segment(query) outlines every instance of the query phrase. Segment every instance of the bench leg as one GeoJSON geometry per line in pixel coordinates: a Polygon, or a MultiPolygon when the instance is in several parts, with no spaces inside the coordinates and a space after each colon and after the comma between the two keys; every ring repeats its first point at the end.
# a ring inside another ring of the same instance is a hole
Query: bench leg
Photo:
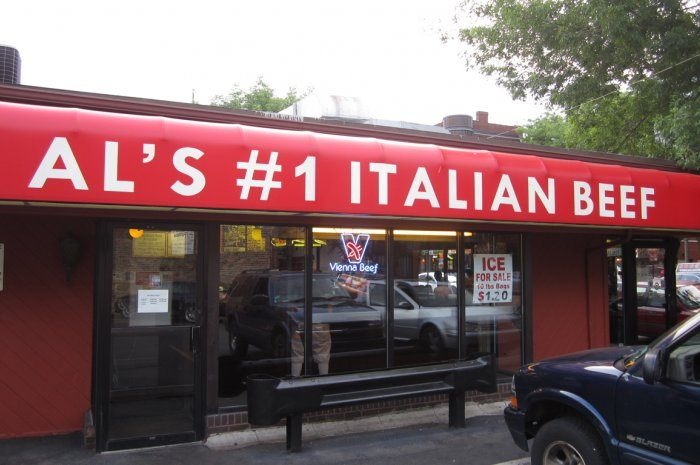
{"type": "Polygon", "coordinates": [[[465,391],[452,391],[449,395],[449,427],[458,428],[462,428],[466,427],[465,414],[465,391]]]}
{"type": "Polygon", "coordinates": [[[300,413],[294,414],[286,416],[286,440],[287,450],[290,452],[300,452],[302,448],[302,420],[303,414],[300,413]]]}

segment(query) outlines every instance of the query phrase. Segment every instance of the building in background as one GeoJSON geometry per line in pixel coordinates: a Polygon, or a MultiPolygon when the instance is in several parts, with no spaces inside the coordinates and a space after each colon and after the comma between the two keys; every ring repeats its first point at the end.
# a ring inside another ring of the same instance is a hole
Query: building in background
{"type": "Polygon", "coordinates": [[[21,82],[21,60],[19,51],[14,48],[0,44],[0,84],[19,85],[21,82]]]}
{"type": "Polygon", "coordinates": [[[420,124],[411,122],[379,119],[372,117],[367,105],[358,97],[335,96],[312,93],[279,113],[302,121],[304,117],[331,121],[383,126],[414,131],[429,132],[462,136],[471,136],[480,137],[502,141],[519,141],[519,136],[516,131],[517,127],[489,122],[488,112],[482,111],[476,111],[476,119],[469,115],[463,114],[445,116],[439,124],[433,125],[420,124]]]}

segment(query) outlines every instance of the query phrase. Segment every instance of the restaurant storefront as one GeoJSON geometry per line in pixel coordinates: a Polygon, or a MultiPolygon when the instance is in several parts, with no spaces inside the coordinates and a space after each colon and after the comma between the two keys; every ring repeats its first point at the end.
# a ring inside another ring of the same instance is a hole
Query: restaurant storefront
{"type": "Polygon", "coordinates": [[[0,247],[0,314],[7,388],[0,395],[1,437],[54,434],[83,429],[96,438],[97,451],[201,440],[214,433],[246,428],[246,376],[261,373],[282,377],[325,376],[471,359],[479,354],[492,353],[505,394],[510,374],[523,363],[566,352],[617,343],[634,343],[650,335],[647,318],[640,319],[639,281],[649,282],[664,315],[654,321],[663,329],[682,317],[676,295],[675,268],[681,239],[700,232],[700,219],[683,213],[700,194],[700,177],[651,160],[534,152],[527,146],[486,148],[460,139],[311,122],[284,121],[197,107],[36,90],[0,89],[0,247]]]}

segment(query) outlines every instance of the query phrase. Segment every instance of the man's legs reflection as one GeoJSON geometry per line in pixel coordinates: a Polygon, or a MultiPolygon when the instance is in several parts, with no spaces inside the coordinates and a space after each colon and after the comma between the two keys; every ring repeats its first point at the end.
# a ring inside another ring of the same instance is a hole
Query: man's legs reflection
{"type": "MultiPolygon", "coordinates": [[[[331,336],[328,324],[313,324],[313,339],[312,343],[313,353],[313,359],[316,363],[318,367],[318,374],[325,375],[329,373],[329,367],[331,343],[331,336]]],[[[304,360],[304,349],[303,342],[298,332],[295,331],[292,336],[291,347],[292,356],[291,365],[291,372],[292,376],[296,377],[300,376],[304,360]]]]}

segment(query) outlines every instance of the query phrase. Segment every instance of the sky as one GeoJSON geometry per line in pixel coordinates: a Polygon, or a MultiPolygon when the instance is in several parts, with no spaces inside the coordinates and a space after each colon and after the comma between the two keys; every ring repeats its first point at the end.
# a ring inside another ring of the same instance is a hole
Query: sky
{"type": "Polygon", "coordinates": [[[22,62],[21,84],[28,85],[181,102],[210,103],[214,96],[228,93],[237,84],[247,89],[261,76],[281,97],[292,87],[302,92],[311,89],[318,94],[360,98],[372,118],[435,124],[451,113],[475,116],[477,111],[488,111],[491,123],[522,125],[544,113],[544,105],[512,100],[507,91],[495,85],[495,79],[467,70],[462,55],[465,46],[457,41],[441,42],[442,32],[454,34],[457,0],[355,0],[351,1],[315,0],[184,1],[178,0],[22,0],[3,3],[0,44],[18,48],[22,62]]]}

